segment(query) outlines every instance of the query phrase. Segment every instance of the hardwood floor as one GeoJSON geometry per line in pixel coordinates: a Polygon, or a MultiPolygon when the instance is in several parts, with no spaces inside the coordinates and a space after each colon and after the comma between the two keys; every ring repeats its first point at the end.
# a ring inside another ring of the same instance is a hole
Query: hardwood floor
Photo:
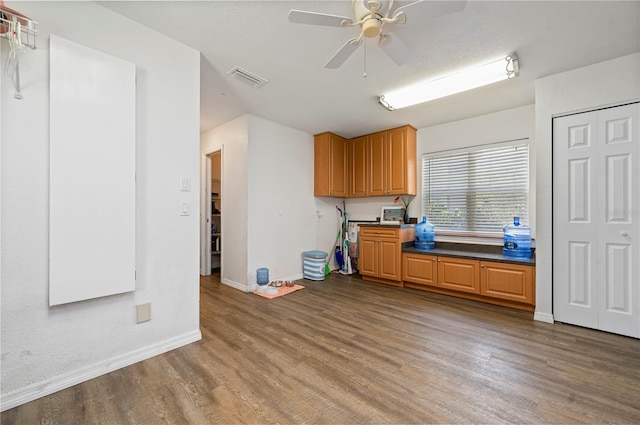
{"type": "Polygon", "coordinates": [[[201,279],[201,318],[202,340],[2,413],[2,424],[166,424],[307,423],[336,424],[368,423],[640,423],[640,340],[562,324],[549,324],[533,321],[530,313],[420,291],[364,282],[356,277],[332,275],[322,282],[300,281],[307,288],[277,299],[270,300],[230,288],[213,278],[201,279]]]}

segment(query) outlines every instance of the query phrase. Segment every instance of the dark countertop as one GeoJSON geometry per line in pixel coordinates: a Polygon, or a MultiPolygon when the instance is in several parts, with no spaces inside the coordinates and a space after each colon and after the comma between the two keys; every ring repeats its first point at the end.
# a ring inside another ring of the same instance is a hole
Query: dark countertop
{"type": "Polygon", "coordinates": [[[504,263],[535,266],[535,253],[529,258],[516,258],[502,255],[502,246],[479,245],[443,242],[436,242],[436,248],[429,250],[420,250],[413,247],[413,242],[407,242],[403,244],[403,253],[408,253],[428,255],[443,256],[459,258],[491,261],[504,263]]]}
{"type": "Polygon", "coordinates": [[[415,228],[415,224],[391,224],[369,223],[358,223],[359,227],[373,227],[394,228],[415,228]]]}

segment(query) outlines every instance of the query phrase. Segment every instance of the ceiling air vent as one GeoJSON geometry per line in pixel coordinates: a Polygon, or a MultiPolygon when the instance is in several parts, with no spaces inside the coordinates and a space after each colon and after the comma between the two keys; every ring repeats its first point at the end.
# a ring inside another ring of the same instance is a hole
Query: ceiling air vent
{"type": "Polygon", "coordinates": [[[228,75],[237,79],[258,89],[269,81],[237,66],[230,70],[227,74],[228,75]]]}

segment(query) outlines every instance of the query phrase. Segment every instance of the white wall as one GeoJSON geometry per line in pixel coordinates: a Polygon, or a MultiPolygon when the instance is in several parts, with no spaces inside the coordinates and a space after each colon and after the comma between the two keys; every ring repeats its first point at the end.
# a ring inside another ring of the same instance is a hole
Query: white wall
{"type": "Polygon", "coordinates": [[[536,320],[553,321],[552,308],[552,118],[556,116],[614,105],[640,99],[640,53],[630,55],[544,78],[536,81],[536,111],[537,195],[537,221],[538,225],[536,259],[536,320]]]}
{"type": "MultiPolygon", "coordinates": [[[[221,267],[221,282],[241,290],[247,290],[247,264],[248,254],[247,250],[248,188],[248,175],[247,171],[249,142],[248,127],[249,116],[245,115],[201,135],[200,147],[201,153],[209,153],[213,151],[222,149],[222,182],[221,191],[223,199],[221,211],[222,244],[221,267]]],[[[203,199],[209,200],[207,195],[203,193],[203,199]]]]}
{"type": "Polygon", "coordinates": [[[328,251],[335,238],[335,223],[328,212],[336,208],[324,200],[313,198],[313,136],[252,115],[245,115],[201,135],[201,152],[205,153],[223,148],[222,207],[222,282],[243,291],[251,291],[256,283],[256,269],[262,267],[268,267],[270,280],[302,279],[302,252],[317,249],[328,251]]]}
{"type": "MultiPolygon", "coordinates": [[[[524,106],[494,113],[420,129],[417,132],[417,188],[418,194],[409,206],[409,216],[421,218],[421,169],[422,165],[421,158],[423,154],[448,149],[453,149],[480,145],[525,138],[529,138],[530,144],[530,170],[531,216],[529,225],[534,233],[535,229],[535,116],[534,105],[524,106]]],[[[347,208],[352,215],[352,219],[365,220],[375,220],[379,215],[381,206],[393,205],[394,197],[371,197],[373,198],[352,199],[346,200],[347,208]]]]}
{"type": "MultiPolygon", "coordinates": [[[[10,6],[39,21],[38,50],[24,52],[20,59],[23,100],[14,100],[10,79],[1,78],[1,219],[1,292],[2,410],[6,409],[129,364],[199,339],[198,204],[199,53],[120,16],[93,2],[11,2],[10,6]],[[48,263],[49,81],[48,37],[51,33],[135,63],[137,75],[137,141],[136,292],[48,308],[48,263]],[[136,304],[152,303],[152,320],[136,325],[136,304]],[[179,176],[189,176],[193,183],[191,192],[179,192],[179,176]],[[182,218],[179,211],[180,200],[190,201],[193,214],[182,218]]],[[[7,49],[3,45],[2,60],[6,60],[7,49]]]]}
{"type": "Polygon", "coordinates": [[[270,280],[293,280],[302,278],[302,252],[319,248],[316,243],[316,228],[318,224],[315,202],[313,195],[314,183],[314,144],[312,135],[251,115],[249,122],[249,132],[248,173],[249,177],[248,206],[248,261],[247,282],[251,285],[256,284],[256,269],[260,267],[268,267],[270,280]]]}
{"type": "Polygon", "coordinates": [[[425,128],[418,131],[418,190],[419,194],[416,200],[415,211],[419,213],[422,200],[421,195],[422,188],[421,173],[422,162],[421,158],[422,154],[451,149],[455,149],[528,138],[529,142],[529,152],[530,168],[529,183],[530,203],[529,207],[530,213],[528,224],[531,228],[532,236],[535,237],[536,225],[536,218],[535,214],[536,206],[535,200],[536,186],[535,171],[536,167],[535,144],[535,108],[533,104],[494,113],[425,128]]]}

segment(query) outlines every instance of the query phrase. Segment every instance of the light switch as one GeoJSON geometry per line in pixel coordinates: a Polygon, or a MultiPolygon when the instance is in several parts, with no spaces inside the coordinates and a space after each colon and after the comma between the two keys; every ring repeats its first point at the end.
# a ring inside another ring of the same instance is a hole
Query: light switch
{"type": "Polygon", "coordinates": [[[180,179],[180,191],[184,191],[189,192],[190,190],[190,178],[187,176],[181,176],[180,179]]]}
{"type": "Polygon", "coordinates": [[[189,216],[190,214],[190,202],[188,201],[181,201],[180,206],[180,215],[183,216],[189,216]]]}

